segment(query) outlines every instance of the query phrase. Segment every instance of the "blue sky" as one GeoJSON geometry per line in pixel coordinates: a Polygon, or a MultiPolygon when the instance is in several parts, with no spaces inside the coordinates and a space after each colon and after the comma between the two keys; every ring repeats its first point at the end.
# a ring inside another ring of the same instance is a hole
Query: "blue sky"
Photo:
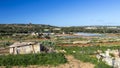
{"type": "Polygon", "coordinates": [[[2,24],[23,23],[27,23],[31,22],[35,24],[46,24],[60,26],[78,26],[95,25],[120,25],[120,0],[0,0],[0,23],[2,24]]]}

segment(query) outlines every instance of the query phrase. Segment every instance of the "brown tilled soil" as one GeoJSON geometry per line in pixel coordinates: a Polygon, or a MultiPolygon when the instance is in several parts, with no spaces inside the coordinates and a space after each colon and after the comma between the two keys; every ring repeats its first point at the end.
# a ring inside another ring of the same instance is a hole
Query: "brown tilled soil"
{"type": "MultiPolygon", "coordinates": [[[[66,56],[66,57],[68,61],[69,62],[65,64],[61,64],[61,65],[54,67],[56,66],[43,66],[33,65],[26,67],[17,67],[15,66],[11,68],[94,68],[94,65],[90,63],[85,63],[80,61],[76,59],[72,56],[68,55],[70,56],[66,56]]],[[[4,67],[0,67],[1,68],[6,68],[4,67]]],[[[51,63],[52,63],[52,62],[51,61],[51,63]]]]}
{"type": "MultiPolygon", "coordinates": [[[[94,43],[95,46],[96,45],[101,45],[99,46],[104,45],[102,46],[107,45],[109,45],[107,46],[112,45],[120,45],[120,44],[119,40],[118,42],[106,42],[98,43],[94,43]]],[[[93,44],[87,43],[89,44],[79,44],[81,43],[75,44],[69,44],[65,43],[67,44],[58,44],[58,46],[81,46],[79,47],[85,46],[89,46],[93,45],[93,44]]]]}

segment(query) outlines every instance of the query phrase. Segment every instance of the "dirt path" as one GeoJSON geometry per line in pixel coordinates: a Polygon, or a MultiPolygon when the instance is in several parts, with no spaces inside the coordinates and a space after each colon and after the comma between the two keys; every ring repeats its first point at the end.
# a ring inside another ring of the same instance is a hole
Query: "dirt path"
{"type": "Polygon", "coordinates": [[[85,63],[78,60],[74,58],[75,57],[68,55],[70,56],[66,56],[66,57],[68,61],[69,62],[63,65],[58,66],[61,68],[94,68],[94,65],[90,63],[85,63]]]}

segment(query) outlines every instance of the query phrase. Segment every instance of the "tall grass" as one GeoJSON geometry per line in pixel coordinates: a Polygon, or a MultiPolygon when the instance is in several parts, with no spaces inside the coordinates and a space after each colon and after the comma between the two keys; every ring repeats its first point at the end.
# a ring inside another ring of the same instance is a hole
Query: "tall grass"
{"type": "Polygon", "coordinates": [[[58,53],[52,53],[46,54],[42,53],[44,54],[33,54],[19,55],[14,55],[0,56],[0,66],[19,66],[23,65],[21,66],[34,65],[49,65],[47,64],[52,65],[56,65],[66,63],[67,61],[65,58],[64,54],[58,53]]]}

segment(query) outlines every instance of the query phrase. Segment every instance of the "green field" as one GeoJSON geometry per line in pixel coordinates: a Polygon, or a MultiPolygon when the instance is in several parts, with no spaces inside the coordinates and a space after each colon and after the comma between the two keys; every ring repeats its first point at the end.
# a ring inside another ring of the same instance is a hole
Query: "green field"
{"type": "Polygon", "coordinates": [[[54,66],[61,64],[68,62],[67,61],[64,55],[65,54],[59,53],[46,53],[48,54],[43,53],[41,54],[33,54],[19,55],[11,55],[3,56],[5,55],[1,56],[0,57],[0,66],[20,66],[35,65],[56,65],[54,66]]]}

